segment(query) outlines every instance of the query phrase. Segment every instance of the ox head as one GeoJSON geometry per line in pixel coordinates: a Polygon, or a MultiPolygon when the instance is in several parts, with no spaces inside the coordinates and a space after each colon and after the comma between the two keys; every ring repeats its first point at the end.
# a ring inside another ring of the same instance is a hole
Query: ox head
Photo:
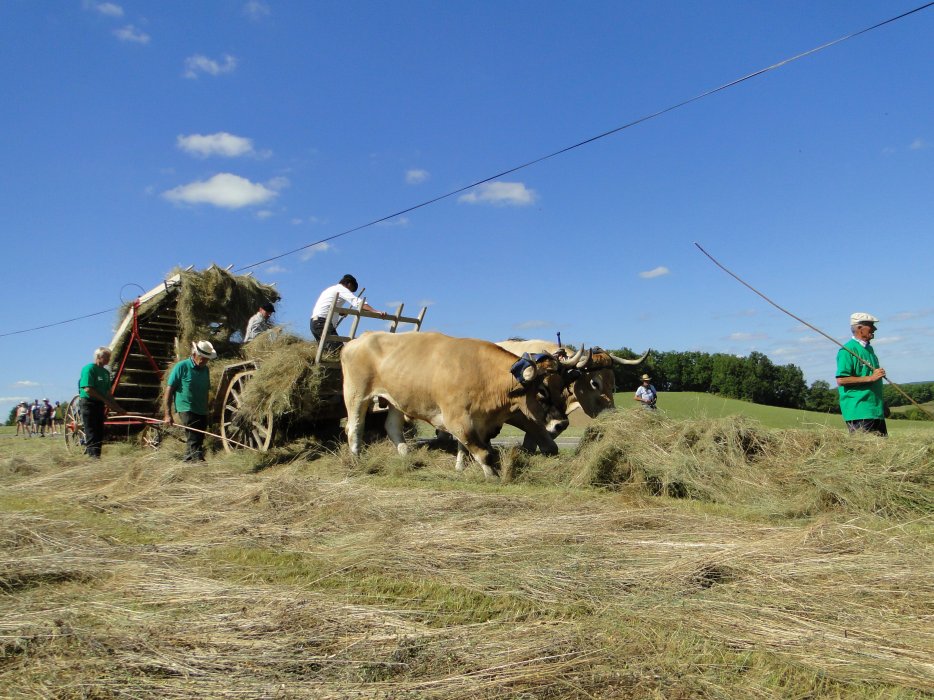
{"type": "Polygon", "coordinates": [[[568,383],[569,398],[567,408],[569,413],[578,408],[589,417],[594,417],[603,411],[614,407],[615,376],[612,368],[614,364],[627,365],[635,365],[641,363],[647,357],[648,351],[639,358],[629,360],[617,357],[598,347],[593,347],[574,364],[579,374],[568,383]]]}
{"type": "Polygon", "coordinates": [[[527,396],[526,406],[527,416],[535,422],[543,426],[550,436],[556,436],[568,427],[568,400],[571,394],[569,386],[580,374],[577,364],[586,359],[583,347],[570,357],[540,354],[533,357],[526,354],[515,363],[512,371],[521,386],[515,390],[517,394],[527,396]]]}

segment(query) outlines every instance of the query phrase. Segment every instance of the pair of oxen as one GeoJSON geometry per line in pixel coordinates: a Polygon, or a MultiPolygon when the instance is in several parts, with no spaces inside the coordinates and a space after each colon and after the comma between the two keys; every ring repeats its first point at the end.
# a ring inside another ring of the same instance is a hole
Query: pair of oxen
{"type": "Polygon", "coordinates": [[[548,341],[507,341],[497,344],[476,339],[456,338],[437,333],[405,333],[369,332],[345,344],[341,353],[344,400],[347,412],[347,435],[352,454],[360,454],[365,414],[375,398],[390,404],[384,427],[401,455],[408,451],[403,432],[406,417],[420,419],[452,435],[458,442],[456,469],[463,470],[465,453],[469,453],[480,465],[488,478],[498,475],[497,454],[490,442],[507,422],[526,432],[525,447],[538,446],[544,453],[555,454],[558,450],[554,438],[569,425],[567,414],[578,407],[590,417],[613,404],[613,363],[633,365],[645,359],[625,360],[598,349],[580,349],[570,356],[548,341]],[[522,354],[531,353],[526,361],[516,364],[522,354]]]}

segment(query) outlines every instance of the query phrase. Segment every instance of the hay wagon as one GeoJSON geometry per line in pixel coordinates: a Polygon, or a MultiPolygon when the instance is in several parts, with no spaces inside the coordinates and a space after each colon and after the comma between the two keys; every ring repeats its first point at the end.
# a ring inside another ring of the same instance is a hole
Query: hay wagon
{"type": "MultiPolygon", "coordinates": [[[[278,431],[293,435],[323,435],[337,430],[344,413],[339,355],[325,352],[327,342],[346,342],[356,336],[361,318],[379,318],[378,314],[333,306],[326,328],[348,316],[354,317],[348,335],[329,335],[321,345],[271,330],[250,343],[240,343],[244,326],[263,301],[277,302],[281,297],[272,286],[260,283],[248,275],[235,275],[214,265],[204,271],[180,270],[121,309],[121,320],[111,342],[111,392],[118,403],[128,412],[124,415],[108,414],[105,421],[105,441],[134,439],[147,446],[158,448],[167,432],[161,423],[164,380],[174,363],[186,357],[194,339],[210,339],[219,355],[211,364],[212,407],[211,423],[217,427],[225,449],[230,450],[245,446],[262,451],[269,449],[278,431]],[[292,381],[278,391],[261,392],[264,374],[292,381]],[[301,367],[301,378],[277,370],[284,358],[301,367]]],[[[67,406],[65,417],[65,441],[69,448],[83,447],[85,436],[76,395],[67,406]]],[[[417,317],[403,317],[401,304],[388,319],[391,333],[407,323],[419,331],[426,311],[423,307],[417,317]]]]}

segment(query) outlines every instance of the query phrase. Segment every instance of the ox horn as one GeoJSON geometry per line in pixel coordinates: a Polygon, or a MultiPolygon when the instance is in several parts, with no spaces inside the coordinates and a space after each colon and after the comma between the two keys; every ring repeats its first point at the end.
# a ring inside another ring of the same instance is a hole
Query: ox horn
{"type": "Polygon", "coordinates": [[[560,364],[565,367],[573,367],[577,365],[581,359],[584,353],[584,348],[582,344],[578,351],[571,357],[566,359],[559,359],[560,364]]]}
{"type": "Polygon", "coordinates": [[[642,356],[636,359],[624,359],[610,353],[610,356],[615,363],[623,365],[633,365],[640,364],[648,355],[650,351],[646,351],[642,356]]]}

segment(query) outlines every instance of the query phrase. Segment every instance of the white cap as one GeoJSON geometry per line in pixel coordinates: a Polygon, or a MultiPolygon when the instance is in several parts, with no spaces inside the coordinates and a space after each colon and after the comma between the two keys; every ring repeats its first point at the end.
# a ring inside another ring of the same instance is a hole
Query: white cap
{"type": "Polygon", "coordinates": [[[208,359],[216,359],[217,354],[212,344],[207,341],[192,342],[192,352],[208,359]]]}
{"type": "Polygon", "coordinates": [[[870,314],[862,312],[856,312],[850,315],[850,324],[851,326],[859,324],[878,324],[879,320],[870,314]]]}

